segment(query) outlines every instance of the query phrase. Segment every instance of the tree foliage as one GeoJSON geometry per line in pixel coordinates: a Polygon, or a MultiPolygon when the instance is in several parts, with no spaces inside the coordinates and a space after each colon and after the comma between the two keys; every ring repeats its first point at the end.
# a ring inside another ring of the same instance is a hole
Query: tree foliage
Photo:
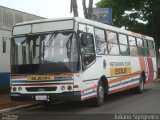
{"type": "Polygon", "coordinates": [[[125,26],[128,30],[134,31],[139,33],[154,37],[156,44],[156,50],[157,54],[160,47],[160,0],[102,0],[96,4],[98,8],[108,7],[112,7],[113,11],[113,25],[119,27],[125,26]],[[146,21],[146,24],[144,24],[137,21],[139,20],[146,21]],[[126,11],[130,11],[130,14],[126,14],[126,11]]]}

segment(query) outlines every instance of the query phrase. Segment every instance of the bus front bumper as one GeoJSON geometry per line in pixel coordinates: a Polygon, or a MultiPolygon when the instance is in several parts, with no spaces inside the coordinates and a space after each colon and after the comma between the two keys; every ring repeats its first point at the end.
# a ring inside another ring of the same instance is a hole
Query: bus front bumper
{"type": "Polygon", "coordinates": [[[72,92],[56,93],[47,93],[43,94],[45,93],[37,94],[25,94],[15,93],[11,93],[11,100],[16,101],[43,101],[41,102],[46,101],[50,102],[65,101],[80,101],[81,99],[81,92],[77,91],[79,92],[72,92]],[[37,100],[36,97],[38,96],[45,96],[48,98],[45,100],[37,100]]]}

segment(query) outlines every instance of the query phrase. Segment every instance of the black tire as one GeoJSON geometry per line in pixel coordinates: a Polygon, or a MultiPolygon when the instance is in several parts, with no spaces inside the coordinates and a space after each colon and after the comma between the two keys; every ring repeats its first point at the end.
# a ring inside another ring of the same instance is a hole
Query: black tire
{"type": "Polygon", "coordinates": [[[144,83],[145,79],[143,75],[141,75],[140,78],[139,82],[139,86],[135,88],[135,93],[141,94],[144,90],[144,83]]]}
{"type": "Polygon", "coordinates": [[[97,97],[91,100],[91,104],[94,106],[98,107],[103,105],[104,101],[104,87],[102,81],[99,81],[97,88],[97,97]]]}

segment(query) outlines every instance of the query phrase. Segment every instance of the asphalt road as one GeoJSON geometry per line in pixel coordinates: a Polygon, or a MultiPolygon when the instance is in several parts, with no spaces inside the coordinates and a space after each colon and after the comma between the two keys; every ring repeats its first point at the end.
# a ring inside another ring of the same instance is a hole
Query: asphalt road
{"type": "MultiPolygon", "coordinates": [[[[159,114],[156,119],[160,119],[160,82],[154,82],[154,83],[146,85],[145,87],[145,91],[141,94],[137,94],[131,93],[128,91],[122,92],[108,96],[105,98],[105,102],[103,106],[99,107],[94,107],[89,105],[85,102],[71,102],[56,104],[50,105],[52,106],[46,107],[42,106],[42,105],[30,108],[14,111],[13,111],[7,114],[11,115],[18,115],[18,120],[40,120],[44,119],[49,120],[47,119],[56,120],[76,119],[81,120],[90,119],[95,120],[99,119],[100,120],[105,118],[106,119],[110,117],[110,119],[115,119],[116,115],[133,114],[131,115],[140,114],[159,114]]],[[[129,116],[132,117],[133,120],[133,116],[129,116]]]]}

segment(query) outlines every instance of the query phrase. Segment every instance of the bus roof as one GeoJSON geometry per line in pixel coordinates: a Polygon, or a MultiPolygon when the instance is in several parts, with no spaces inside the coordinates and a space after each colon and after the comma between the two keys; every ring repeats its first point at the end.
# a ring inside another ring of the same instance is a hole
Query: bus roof
{"type": "Polygon", "coordinates": [[[15,25],[14,24],[14,28],[16,26],[20,26],[32,24],[49,23],[47,22],[61,21],[74,20],[78,22],[87,24],[93,26],[98,27],[96,28],[101,28],[106,29],[112,31],[114,31],[120,33],[129,35],[145,39],[152,40],[153,40],[153,38],[148,36],[147,36],[137,33],[126,30],[116,27],[109,25],[94,21],[91,20],[78,17],[69,17],[65,18],[61,18],[47,19],[37,20],[26,22],[19,23],[15,25]]]}

